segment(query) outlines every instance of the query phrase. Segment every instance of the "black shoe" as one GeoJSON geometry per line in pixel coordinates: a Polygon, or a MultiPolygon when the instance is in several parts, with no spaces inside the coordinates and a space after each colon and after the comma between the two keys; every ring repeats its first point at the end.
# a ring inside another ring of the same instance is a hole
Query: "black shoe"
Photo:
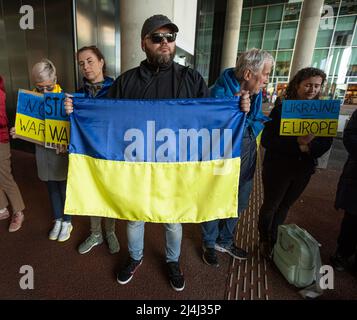
{"type": "Polygon", "coordinates": [[[171,262],[167,263],[169,271],[169,275],[170,283],[172,287],[175,291],[181,291],[183,290],[185,286],[185,282],[183,274],[181,270],[180,271],[179,263],[177,262],[171,262]]]}
{"type": "Polygon", "coordinates": [[[203,251],[202,258],[204,262],[208,265],[209,265],[213,266],[218,267],[219,265],[216,253],[214,248],[209,248],[203,247],[203,251]]]}
{"type": "Polygon", "coordinates": [[[352,271],[353,269],[353,261],[351,261],[351,257],[345,257],[338,253],[335,254],[335,255],[330,258],[331,265],[332,265],[335,270],[340,271],[352,271]]]}
{"type": "Polygon", "coordinates": [[[142,263],[143,259],[139,260],[135,260],[131,258],[130,257],[125,266],[124,266],[122,270],[121,269],[117,275],[117,281],[118,283],[123,285],[128,283],[132,278],[134,274],[138,268],[142,263]]]}
{"type": "Polygon", "coordinates": [[[234,258],[240,260],[247,260],[248,256],[248,253],[244,250],[240,248],[236,247],[233,243],[230,247],[224,247],[218,244],[215,244],[215,250],[222,252],[227,253],[233,257],[234,258]]]}

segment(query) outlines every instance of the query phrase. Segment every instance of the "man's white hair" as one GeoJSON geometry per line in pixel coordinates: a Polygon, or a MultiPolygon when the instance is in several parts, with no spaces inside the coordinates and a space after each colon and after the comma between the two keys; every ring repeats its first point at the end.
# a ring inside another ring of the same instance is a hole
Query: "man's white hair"
{"type": "Polygon", "coordinates": [[[56,82],[57,78],[56,73],[56,69],[53,63],[48,59],[42,59],[42,60],[34,65],[32,69],[32,78],[35,83],[39,83],[50,80],[50,81],[55,82],[56,82]]]}
{"type": "Polygon", "coordinates": [[[269,52],[259,49],[254,48],[242,53],[238,58],[235,69],[235,75],[239,82],[240,81],[244,80],[244,71],[249,70],[255,74],[262,70],[264,66],[265,62],[271,62],[274,66],[274,58],[269,52]]]}

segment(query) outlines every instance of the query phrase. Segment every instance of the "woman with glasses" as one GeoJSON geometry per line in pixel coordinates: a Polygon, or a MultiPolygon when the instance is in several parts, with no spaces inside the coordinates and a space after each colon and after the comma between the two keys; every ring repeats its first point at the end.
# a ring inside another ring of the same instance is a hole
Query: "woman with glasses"
{"type": "MultiPolygon", "coordinates": [[[[55,149],[49,148],[36,144],[36,162],[39,179],[46,182],[53,212],[54,218],[54,225],[49,234],[49,239],[63,242],[69,239],[73,228],[71,222],[71,216],[64,214],[64,209],[66,190],[66,184],[68,168],[68,155],[65,147],[57,145],[55,149]]],[[[42,93],[59,93],[63,90],[57,82],[56,69],[53,63],[47,59],[43,59],[33,66],[31,74],[32,80],[35,86],[34,92],[42,93]]],[[[12,134],[16,133],[12,128],[12,134]]]]}
{"type": "MultiPolygon", "coordinates": [[[[56,240],[60,242],[66,241],[70,238],[70,234],[73,228],[71,222],[71,216],[64,214],[64,208],[66,189],[66,183],[68,168],[68,155],[65,149],[59,146],[55,149],[46,148],[36,144],[36,160],[39,178],[47,184],[49,194],[55,219],[53,228],[50,232],[49,237],[50,240],[56,240]]],[[[34,65],[32,69],[32,79],[35,85],[35,91],[42,93],[59,93],[63,90],[57,82],[56,69],[53,63],[49,59],[44,59],[34,65]]]]}
{"type": "MultiPolygon", "coordinates": [[[[85,46],[78,50],[77,54],[77,58],[80,70],[83,76],[83,85],[79,90],[80,93],[84,93],[86,98],[101,98],[105,97],[114,80],[106,75],[106,65],[104,57],[100,50],[95,46],[85,46]]],[[[91,228],[91,233],[83,243],[79,246],[78,251],[80,254],[84,254],[90,251],[93,247],[103,243],[103,237],[101,224],[104,218],[104,226],[106,235],[105,237],[108,244],[110,253],[114,254],[120,250],[120,246],[115,233],[115,219],[91,216],[90,218],[91,228]]]]}
{"type": "Polygon", "coordinates": [[[271,258],[273,247],[277,239],[278,226],[284,223],[289,209],[300,196],[308,184],[311,177],[315,170],[317,163],[317,159],[330,149],[332,142],[332,138],[328,137],[316,137],[310,134],[305,136],[280,136],[280,127],[283,99],[290,100],[308,100],[319,99],[323,85],[326,79],[326,75],[322,70],[314,68],[304,68],[299,71],[289,83],[284,97],[276,100],[275,105],[270,114],[271,121],[267,122],[263,131],[261,143],[266,150],[263,165],[263,170],[262,174],[264,191],[264,201],[259,214],[259,221],[258,225],[260,236],[260,248],[263,255],[267,258],[271,258]]]}
{"type": "Polygon", "coordinates": [[[11,222],[9,226],[9,232],[15,232],[21,228],[24,218],[23,211],[25,207],[20,191],[11,173],[11,158],[9,138],[8,123],[6,112],[6,96],[3,78],[0,75],[0,220],[7,219],[10,215],[10,214],[7,208],[10,202],[12,209],[12,215],[11,222]]]}

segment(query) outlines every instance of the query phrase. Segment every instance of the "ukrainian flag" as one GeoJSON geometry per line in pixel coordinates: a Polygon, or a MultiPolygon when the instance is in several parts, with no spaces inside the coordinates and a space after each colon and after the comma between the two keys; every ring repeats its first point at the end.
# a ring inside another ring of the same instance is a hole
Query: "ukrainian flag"
{"type": "Polygon", "coordinates": [[[237,216],[239,175],[240,171],[240,148],[246,115],[238,109],[238,98],[222,99],[211,99],[148,100],[74,99],[74,111],[70,117],[71,127],[69,166],[65,214],[97,216],[129,220],[163,223],[194,223],[237,216]]]}

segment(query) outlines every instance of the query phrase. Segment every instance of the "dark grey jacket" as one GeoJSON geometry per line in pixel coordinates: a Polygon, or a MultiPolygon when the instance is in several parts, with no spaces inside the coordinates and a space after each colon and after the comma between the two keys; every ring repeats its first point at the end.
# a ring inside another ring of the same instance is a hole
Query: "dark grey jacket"
{"type": "Polygon", "coordinates": [[[68,167],[68,154],[66,153],[56,154],[56,149],[49,149],[42,146],[36,144],[36,160],[38,175],[39,179],[43,181],[64,181],[67,179],[68,167]]]}
{"type": "Polygon", "coordinates": [[[348,158],[344,166],[343,171],[338,184],[338,189],[337,189],[335,205],[336,209],[340,208],[346,210],[348,213],[357,215],[357,110],[355,110],[347,126],[344,131],[343,142],[349,154],[348,158]]]}

